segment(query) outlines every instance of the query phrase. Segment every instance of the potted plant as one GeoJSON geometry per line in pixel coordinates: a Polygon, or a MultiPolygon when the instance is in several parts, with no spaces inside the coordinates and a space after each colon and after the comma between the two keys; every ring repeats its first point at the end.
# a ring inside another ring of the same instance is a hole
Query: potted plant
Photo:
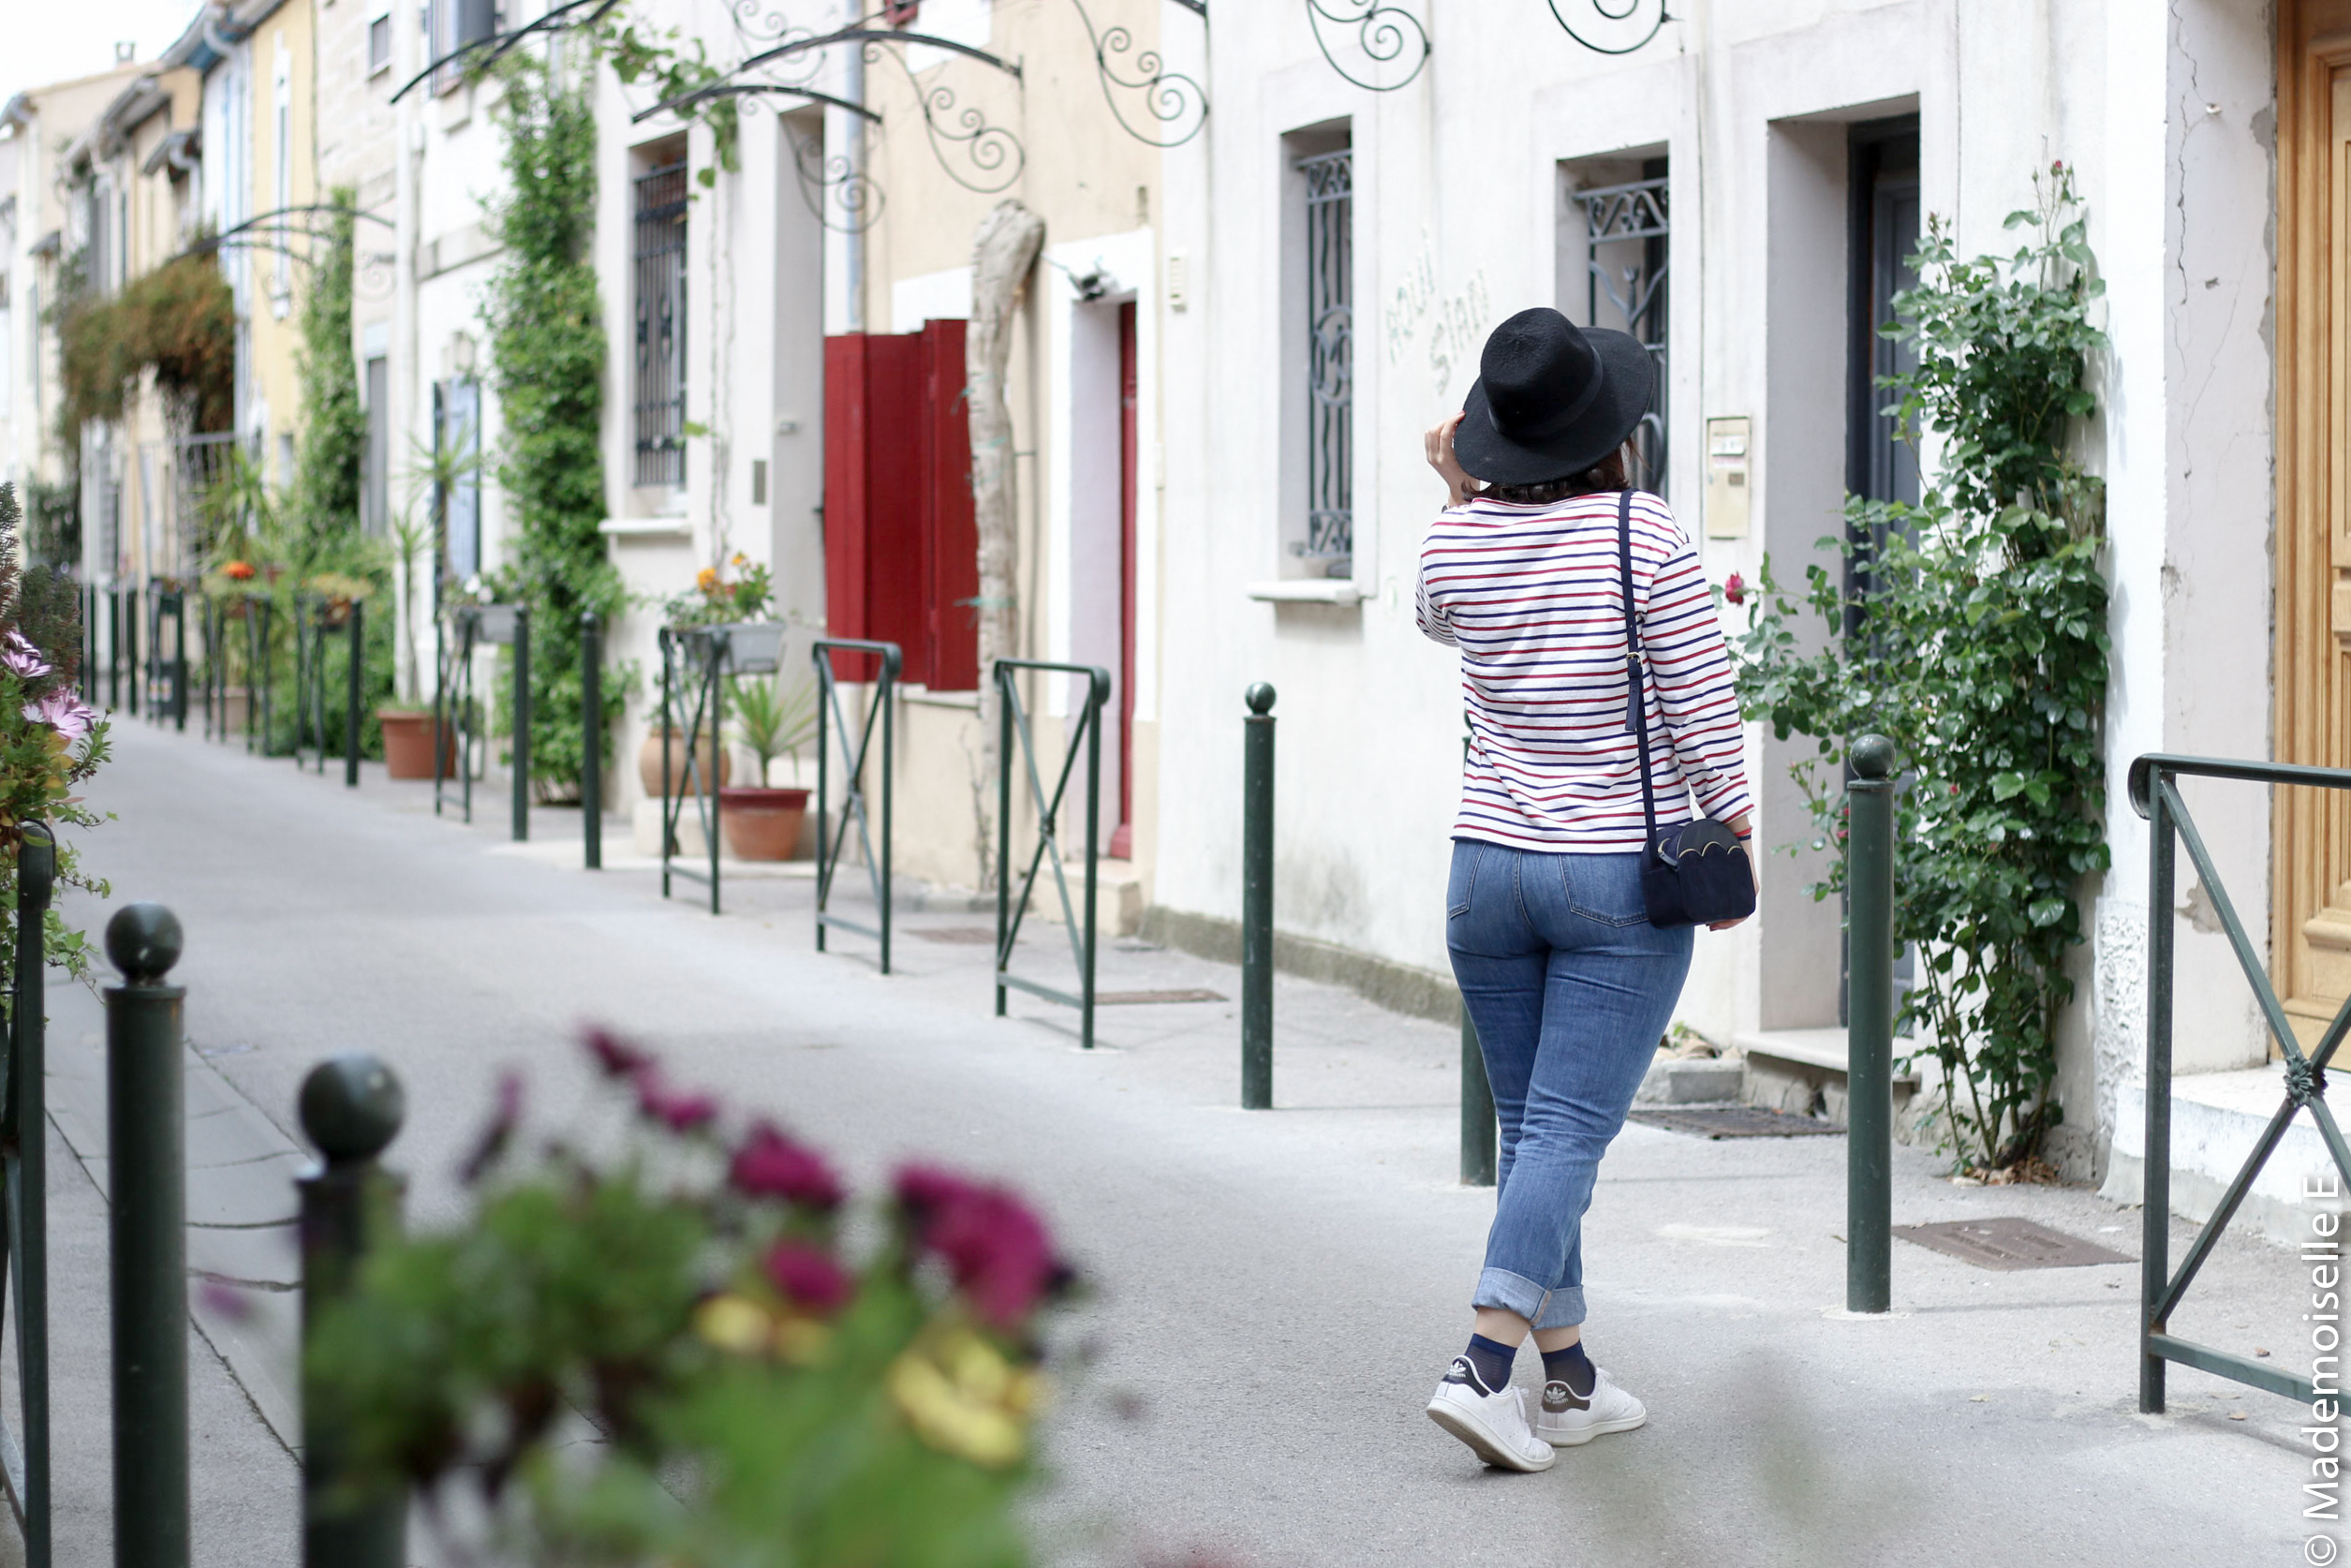
{"type": "Polygon", "coordinates": [[[719,791],[721,822],[727,846],[737,858],[747,861],[779,861],[789,859],[797,842],[810,791],[799,787],[770,787],[770,767],[776,757],[791,756],[796,777],[799,747],[816,736],[819,719],[815,683],[806,676],[786,692],[778,675],[741,676],[732,681],[736,733],[760,762],[760,785],[724,787],[719,791]]]}
{"type": "Polygon", "coordinates": [[[831,1161],[779,1125],[673,1084],[650,1054],[598,1030],[585,1043],[607,1081],[634,1112],[635,1136],[536,1136],[524,1120],[520,1076],[503,1080],[496,1111],[461,1171],[471,1199],[458,1221],[377,1244],[342,1295],[323,1301],[305,1352],[305,1415],[334,1438],[344,1507],[419,1496],[425,1519],[481,1518],[499,1561],[528,1564],[665,1564],[679,1568],[998,1568],[1032,1560],[1024,1506],[1034,1482],[1046,1330],[1074,1281],[1038,1215],[1013,1191],[924,1161],[906,1164],[860,1214],[831,1161]]]}
{"type": "MultiPolygon", "coordinates": [[[[702,568],[691,589],[669,599],[663,606],[665,623],[673,632],[759,620],[768,614],[772,599],[772,580],[768,569],[737,552],[726,565],[702,568]]],[[[639,753],[639,778],[648,799],[677,795],[685,787],[686,736],[673,732],[665,759],[662,730],[657,713],[639,753]]],[[[732,779],[732,762],[714,730],[696,752],[702,757],[715,756],[717,776],[722,788],[732,779]]]]}
{"type": "MultiPolygon", "coordinates": [[[[382,732],[387,777],[395,779],[431,779],[434,776],[436,750],[431,710],[421,700],[421,662],[414,629],[414,612],[418,584],[417,560],[431,540],[431,527],[418,522],[410,511],[404,511],[392,525],[392,540],[402,577],[402,608],[401,631],[406,652],[406,678],[397,700],[377,709],[377,715],[382,732]]],[[[455,777],[456,750],[453,729],[444,722],[440,749],[441,777],[455,777]]]]}

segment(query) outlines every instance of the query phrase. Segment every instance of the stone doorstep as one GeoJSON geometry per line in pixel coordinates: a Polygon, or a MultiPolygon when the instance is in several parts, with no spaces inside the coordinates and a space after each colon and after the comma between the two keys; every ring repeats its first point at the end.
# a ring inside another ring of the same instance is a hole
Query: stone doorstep
{"type": "MultiPolygon", "coordinates": [[[[1133,936],[1141,930],[1145,905],[1143,882],[1131,861],[1103,858],[1097,861],[1097,901],[1096,923],[1098,939],[1133,936]]],[[[1041,868],[1030,903],[1030,917],[1058,927],[1066,925],[1049,868],[1041,868]]],[[[1082,858],[1065,863],[1063,869],[1070,881],[1072,909],[1082,909],[1085,863],[1082,858]]]]}
{"type": "MultiPolygon", "coordinates": [[[[1738,1097],[1744,1102],[1792,1114],[1810,1115],[1818,1102],[1829,1120],[1842,1126],[1846,1119],[1847,1033],[1842,1028],[1744,1032],[1734,1036],[1734,1047],[1745,1057],[1745,1074],[1738,1097]]],[[[1895,1135],[1900,1142],[1914,1142],[1916,1131],[1907,1112],[1921,1088],[1919,1075],[1897,1072],[1892,1080],[1895,1135]]],[[[1898,1058],[1913,1047],[1909,1039],[1897,1038],[1892,1048],[1898,1058]]]]}
{"type": "Polygon", "coordinates": [[[1736,1058],[1681,1058],[1661,1055],[1652,1061],[1635,1096],[1636,1105],[1678,1105],[1735,1102],[1740,1099],[1745,1077],[1744,1064],[1736,1058]]]}
{"type": "MultiPolygon", "coordinates": [[[[2284,1065],[2272,1062],[2243,1070],[2180,1075],[2172,1081],[2170,1198],[2172,1213],[2197,1224],[2209,1220],[2284,1098],[2284,1065]]],[[[2337,1191],[2341,1186],[2324,1142],[2308,1116],[2297,1115],[2232,1221],[2231,1227],[2293,1246],[2308,1238],[2310,1216],[2321,1209],[2341,1211],[2343,1197],[2311,1197],[2306,1183],[2337,1191]]],[[[2144,1191],[2145,1085],[2133,1082],[2116,1087],[2112,1143],[2101,1196],[2119,1204],[2137,1204],[2144,1191]]]]}

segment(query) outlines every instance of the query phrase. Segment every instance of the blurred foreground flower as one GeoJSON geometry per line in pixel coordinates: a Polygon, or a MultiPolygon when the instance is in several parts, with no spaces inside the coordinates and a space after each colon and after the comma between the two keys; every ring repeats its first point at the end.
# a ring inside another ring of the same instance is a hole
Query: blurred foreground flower
{"type": "Polygon", "coordinates": [[[1018,1520],[1040,1391],[1039,1311],[1067,1277],[1041,1220],[1013,1193],[927,1164],[903,1170],[869,1252],[850,1254],[841,1235],[847,1195],[830,1162],[771,1119],[742,1117],[711,1094],[673,1087],[652,1054],[601,1030],[584,1041],[606,1083],[637,1112],[620,1153],[594,1159],[561,1138],[525,1159],[521,1082],[509,1078],[466,1170],[477,1182],[475,1213],[454,1229],[394,1242],[365,1260],[350,1295],[322,1310],[306,1368],[317,1407],[342,1435],[361,1490],[477,1484],[515,1561],[659,1562],[666,1568],[842,1568],[914,1561],[931,1568],[1012,1568],[1029,1560],[1018,1520]],[[556,1419],[569,1403],[611,1440],[580,1445],[556,1419]],[[683,1473],[703,1478],[685,1509],[664,1483],[683,1473]]]}

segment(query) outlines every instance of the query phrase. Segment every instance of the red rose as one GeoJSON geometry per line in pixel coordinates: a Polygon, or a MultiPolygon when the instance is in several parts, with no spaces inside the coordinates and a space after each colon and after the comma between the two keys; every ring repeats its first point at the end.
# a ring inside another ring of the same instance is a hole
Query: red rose
{"type": "Polygon", "coordinates": [[[1742,576],[1735,570],[1726,579],[1723,585],[1724,598],[1730,604],[1737,605],[1743,603],[1746,588],[1742,576]]]}
{"type": "Polygon", "coordinates": [[[915,1223],[921,1248],[939,1256],[981,1317],[1000,1327],[1010,1327],[1028,1315],[1061,1272],[1042,1222],[1018,1200],[1003,1189],[981,1187],[933,1167],[908,1167],[897,1176],[897,1193],[915,1223]]]}

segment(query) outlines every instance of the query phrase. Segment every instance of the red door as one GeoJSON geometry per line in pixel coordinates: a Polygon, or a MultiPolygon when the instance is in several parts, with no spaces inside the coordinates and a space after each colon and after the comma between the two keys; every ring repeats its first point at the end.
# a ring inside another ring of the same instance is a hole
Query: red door
{"type": "Polygon", "coordinates": [[[1136,306],[1131,301],[1118,307],[1120,406],[1120,599],[1119,665],[1114,700],[1117,709],[1118,824],[1110,841],[1110,857],[1123,859],[1131,857],[1133,809],[1133,720],[1135,699],[1137,606],[1136,596],[1137,564],[1136,527],[1138,462],[1136,306]]]}

